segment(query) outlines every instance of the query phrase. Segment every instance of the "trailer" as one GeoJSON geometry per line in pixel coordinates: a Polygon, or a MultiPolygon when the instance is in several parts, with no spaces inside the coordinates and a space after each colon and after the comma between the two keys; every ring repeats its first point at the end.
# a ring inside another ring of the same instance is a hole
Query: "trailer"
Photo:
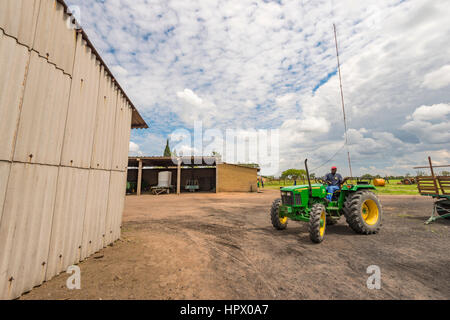
{"type": "Polygon", "coordinates": [[[428,157],[429,162],[429,166],[425,167],[416,167],[413,169],[430,169],[431,176],[423,176],[417,177],[417,185],[419,193],[423,196],[429,196],[436,200],[435,201],[433,207],[431,216],[425,223],[427,225],[437,220],[442,219],[450,219],[450,176],[436,176],[434,173],[434,168],[450,167],[450,165],[444,166],[433,166],[432,164],[431,157],[428,157]]]}

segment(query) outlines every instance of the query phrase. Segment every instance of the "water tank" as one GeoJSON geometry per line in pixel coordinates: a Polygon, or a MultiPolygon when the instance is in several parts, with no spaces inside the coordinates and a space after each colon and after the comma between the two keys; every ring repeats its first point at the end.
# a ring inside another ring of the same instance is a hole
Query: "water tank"
{"type": "Polygon", "coordinates": [[[172,172],[167,171],[163,171],[158,173],[158,186],[161,187],[170,187],[171,185],[172,176],[172,172]]]}

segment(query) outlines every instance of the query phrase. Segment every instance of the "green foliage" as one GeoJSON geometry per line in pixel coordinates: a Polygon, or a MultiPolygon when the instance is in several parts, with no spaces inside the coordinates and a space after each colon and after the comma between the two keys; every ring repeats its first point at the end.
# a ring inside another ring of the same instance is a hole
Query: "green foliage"
{"type": "Polygon", "coordinates": [[[282,173],[281,178],[284,179],[289,179],[296,180],[300,179],[302,180],[306,178],[306,171],[302,169],[289,169],[283,172],[282,173]]]}
{"type": "Polygon", "coordinates": [[[165,148],[163,156],[164,154],[164,157],[171,157],[172,155],[169,144],[169,139],[167,139],[166,147],[165,148]]]}
{"type": "Polygon", "coordinates": [[[214,157],[215,157],[220,161],[222,160],[222,156],[219,152],[213,151],[212,152],[211,156],[214,157]]]}

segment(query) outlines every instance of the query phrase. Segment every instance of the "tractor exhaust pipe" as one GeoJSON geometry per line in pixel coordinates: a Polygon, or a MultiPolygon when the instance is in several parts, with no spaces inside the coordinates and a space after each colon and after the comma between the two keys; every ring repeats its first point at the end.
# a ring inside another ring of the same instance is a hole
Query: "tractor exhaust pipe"
{"type": "Polygon", "coordinates": [[[307,176],[309,188],[310,196],[312,196],[312,189],[310,177],[307,163],[308,159],[305,159],[305,168],[307,176]]]}

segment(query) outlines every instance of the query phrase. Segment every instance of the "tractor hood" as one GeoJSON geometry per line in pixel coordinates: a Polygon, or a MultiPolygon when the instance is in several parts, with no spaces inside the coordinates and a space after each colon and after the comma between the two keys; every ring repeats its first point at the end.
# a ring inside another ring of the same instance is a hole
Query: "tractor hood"
{"type": "MultiPolygon", "coordinates": [[[[309,187],[309,185],[298,185],[296,186],[290,186],[281,188],[281,191],[301,191],[306,188],[307,190],[309,187]]],[[[319,188],[324,186],[321,184],[312,184],[312,188],[319,188]]]]}

